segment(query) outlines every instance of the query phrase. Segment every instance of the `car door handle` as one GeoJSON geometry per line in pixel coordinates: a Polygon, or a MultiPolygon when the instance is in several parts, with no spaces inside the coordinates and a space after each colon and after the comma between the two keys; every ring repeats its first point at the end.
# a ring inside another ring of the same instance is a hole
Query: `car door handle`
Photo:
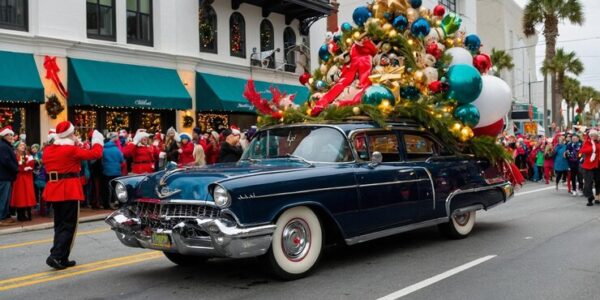
{"type": "Polygon", "coordinates": [[[415,174],[416,174],[414,170],[410,169],[412,170],[399,170],[398,173],[401,174],[407,174],[407,172],[409,176],[415,176],[415,174]]]}

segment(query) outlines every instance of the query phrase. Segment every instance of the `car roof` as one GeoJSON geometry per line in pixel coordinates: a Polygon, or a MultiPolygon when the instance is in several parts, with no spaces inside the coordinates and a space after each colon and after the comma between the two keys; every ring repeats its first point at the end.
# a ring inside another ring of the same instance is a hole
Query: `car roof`
{"type": "MultiPolygon", "coordinates": [[[[333,122],[311,123],[303,123],[285,124],[270,126],[263,128],[264,129],[283,128],[287,127],[308,126],[332,126],[336,127],[340,129],[347,135],[351,132],[356,130],[365,129],[370,129],[383,128],[375,122],[370,120],[362,120],[350,119],[345,121],[333,122]]],[[[396,119],[386,121],[389,126],[396,128],[420,128],[421,126],[415,121],[411,119],[396,119]]]]}

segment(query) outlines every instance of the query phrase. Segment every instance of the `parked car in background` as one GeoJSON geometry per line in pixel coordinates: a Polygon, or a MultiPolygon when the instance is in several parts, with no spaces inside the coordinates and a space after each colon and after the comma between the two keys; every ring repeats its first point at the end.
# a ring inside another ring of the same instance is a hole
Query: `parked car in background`
{"type": "Polygon", "coordinates": [[[316,265],[326,243],[342,243],[351,245],[436,224],[444,233],[453,238],[464,238],[473,230],[477,211],[488,209],[505,202],[513,196],[513,188],[487,160],[452,152],[433,135],[411,120],[390,123],[390,128],[381,128],[370,122],[280,125],[261,129],[256,135],[238,163],[174,169],[145,176],[122,177],[113,182],[115,195],[124,206],[106,219],[124,245],[163,251],[167,258],[179,265],[189,265],[214,257],[240,258],[262,256],[277,276],[286,279],[294,279],[307,275],[316,265]]]}

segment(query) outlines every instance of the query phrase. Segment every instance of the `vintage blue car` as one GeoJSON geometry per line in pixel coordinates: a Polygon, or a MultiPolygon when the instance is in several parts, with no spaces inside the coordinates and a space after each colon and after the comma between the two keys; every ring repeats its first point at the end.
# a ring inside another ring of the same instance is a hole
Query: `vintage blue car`
{"type": "Polygon", "coordinates": [[[477,210],[490,208],[505,202],[513,196],[513,188],[487,160],[452,152],[433,135],[411,120],[400,120],[383,129],[372,122],[362,121],[338,123],[282,125],[264,128],[257,133],[238,163],[173,169],[142,176],[123,177],[113,181],[114,195],[124,206],[105,219],[125,246],[162,250],[167,258],[179,265],[194,264],[212,257],[240,258],[263,256],[277,276],[287,279],[300,278],[313,270],[326,243],[343,243],[351,245],[436,224],[449,237],[464,238],[473,230],[477,210]]]}

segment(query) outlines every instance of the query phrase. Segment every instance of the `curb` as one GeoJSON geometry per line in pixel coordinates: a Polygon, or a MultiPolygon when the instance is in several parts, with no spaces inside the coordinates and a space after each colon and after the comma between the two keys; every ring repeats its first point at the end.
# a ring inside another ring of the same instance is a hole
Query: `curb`
{"type": "MultiPolygon", "coordinates": [[[[43,223],[29,226],[22,226],[0,230],[0,236],[9,234],[25,232],[41,230],[53,228],[54,224],[52,221],[47,223],[43,223]]],[[[102,220],[106,218],[111,213],[102,213],[104,214],[99,214],[80,218],[78,223],[84,223],[102,220]]]]}

